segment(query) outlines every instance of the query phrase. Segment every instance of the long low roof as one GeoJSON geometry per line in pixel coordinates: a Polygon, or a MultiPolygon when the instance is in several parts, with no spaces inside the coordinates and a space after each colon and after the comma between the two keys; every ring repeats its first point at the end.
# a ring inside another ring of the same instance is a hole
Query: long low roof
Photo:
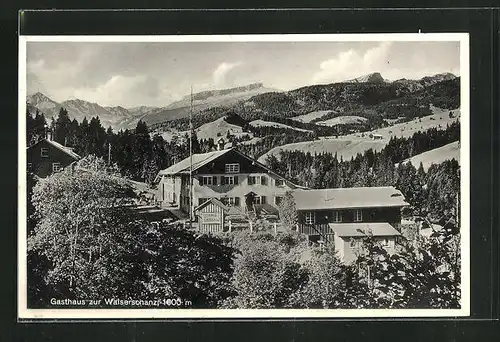
{"type": "Polygon", "coordinates": [[[400,191],[390,185],[389,187],[369,187],[347,188],[296,190],[293,191],[293,196],[295,200],[297,210],[311,210],[334,209],[360,208],[379,207],[401,207],[409,205],[400,191]]]}
{"type": "Polygon", "coordinates": [[[386,236],[397,236],[401,235],[393,226],[388,223],[384,222],[379,222],[375,223],[332,223],[328,225],[334,232],[334,233],[340,237],[352,237],[375,236],[379,237],[386,236]]]}

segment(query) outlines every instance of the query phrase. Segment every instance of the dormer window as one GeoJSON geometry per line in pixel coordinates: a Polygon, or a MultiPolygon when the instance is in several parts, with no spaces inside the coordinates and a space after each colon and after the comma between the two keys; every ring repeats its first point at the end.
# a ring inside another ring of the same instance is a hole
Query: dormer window
{"type": "Polygon", "coordinates": [[[280,187],[284,186],[284,181],[281,179],[276,179],[275,182],[275,186],[280,187]]]}
{"type": "Polygon", "coordinates": [[[239,173],[240,171],[240,167],[239,163],[232,163],[230,164],[225,164],[225,173],[239,173]]]}

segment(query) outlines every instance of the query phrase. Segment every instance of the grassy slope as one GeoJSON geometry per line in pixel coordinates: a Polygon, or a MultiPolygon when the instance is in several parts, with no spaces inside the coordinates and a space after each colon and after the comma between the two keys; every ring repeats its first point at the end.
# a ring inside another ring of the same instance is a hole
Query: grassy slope
{"type": "Polygon", "coordinates": [[[419,167],[420,163],[422,163],[425,171],[433,164],[439,164],[447,160],[455,159],[460,163],[460,145],[458,141],[451,143],[446,145],[423,153],[412,157],[403,162],[411,162],[415,167],[419,167]]]}
{"type": "Polygon", "coordinates": [[[314,111],[306,114],[293,117],[291,119],[305,123],[308,123],[315,119],[319,119],[332,111],[328,110],[321,110],[319,111],[314,111]]]}
{"type": "Polygon", "coordinates": [[[337,153],[338,157],[347,160],[359,153],[363,153],[370,148],[376,151],[380,151],[388,142],[392,136],[401,137],[409,137],[418,131],[424,131],[433,127],[445,129],[446,125],[458,120],[459,110],[452,111],[455,117],[449,119],[448,110],[443,110],[433,107],[432,109],[435,114],[407,122],[375,130],[370,133],[381,134],[384,138],[379,140],[374,140],[369,137],[370,132],[365,132],[364,136],[360,133],[345,135],[337,138],[329,137],[313,141],[309,141],[279,146],[274,148],[259,158],[259,162],[264,162],[268,154],[279,154],[279,150],[298,150],[306,153],[310,152],[311,154],[325,152],[337,153]]]}
{"type": "MultiPolygon", "coordinates": [[[[196,129],[196,132],[198,139],[207,139],[211,138],[216,140],[219,134],[225,139],[228,131],[233,134],[243,133],[242,127],[226,122],[224,117],[216,120],[210,123],[205,124],[196,129]]],[[[253,133],[245,133],[252,137],[253,137],[253,133]]]]}
{"type": "Polygon", "coordinates": [[[347,115],[349,116],[343,116],[337,117],[323,121],[321,121],[317,122],[318,125],[333,126],[343,124],[345,124],[362,123],[367,121],[369,119],[367,119],[363,117],[355,116],[351,116],[347,115]]]}
{"type": "Polygon", "coordinates": [[[291,129],[303,132],[308,132],[312,133],[313,131],[294,127],[287,125],[279,123],[266,121],[262,120],[255,120],[249,123],[253,126],[256,127],[275,127],[280,128],[291,129]]]}

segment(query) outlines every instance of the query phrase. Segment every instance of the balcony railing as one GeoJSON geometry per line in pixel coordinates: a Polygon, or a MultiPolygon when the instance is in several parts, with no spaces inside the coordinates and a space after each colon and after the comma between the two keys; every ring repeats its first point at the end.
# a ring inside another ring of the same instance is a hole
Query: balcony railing
{"type": "Polygon", "coordinates": [[[334,233],[327,223],[325,224],[299,224],[298,228],[300,233],[308,235],[325,235],[332,234],[334,233]]]}

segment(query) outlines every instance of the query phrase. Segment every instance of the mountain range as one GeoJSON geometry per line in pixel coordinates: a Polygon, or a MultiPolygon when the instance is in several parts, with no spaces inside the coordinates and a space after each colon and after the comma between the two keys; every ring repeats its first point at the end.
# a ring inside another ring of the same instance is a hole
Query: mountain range
{"type": "MultiPolygon", "coordinates": [[[[416,80],[401,79],[391,82],[383,78],[380,73],[376,72],[347,81],[335,84],[309,86],[285,92],[265,87],[261,82],[233,88],[198,92],[193,94],[192,101],[193,115],[216,112],[219,118],[225,110],[235,110],[246,119],[253,119],[263,114],[271,115],[278,110],[289,110],[285,117],[290,117],[302,114],[315,110],[345,110],[346,105],[373,101],[375,95],[388,100],[398,99],[412,93],[424,90],[437,83],[456,80],[456,76],[449,73],[439,74],[416,80]],[[314,99],[321,94],[322,99],[314,99]]],[[[61,108],[65,108],[71,118],[81,122],[84,117],[90,118],[98,115],[104,127],[110,126],[117,130],[134,127],[141,119],[150,125],[187,118],[191,108],[191,95],[187,96],[180,100],[163,107],[141,106],[126,108],[119,106],[102,106],[98,104],[78,99],[67,100],[59,103],[39,92],[27,96],[28,111],[33,114],[37,109],[48,117],[56,117],[61,108]]]]}

